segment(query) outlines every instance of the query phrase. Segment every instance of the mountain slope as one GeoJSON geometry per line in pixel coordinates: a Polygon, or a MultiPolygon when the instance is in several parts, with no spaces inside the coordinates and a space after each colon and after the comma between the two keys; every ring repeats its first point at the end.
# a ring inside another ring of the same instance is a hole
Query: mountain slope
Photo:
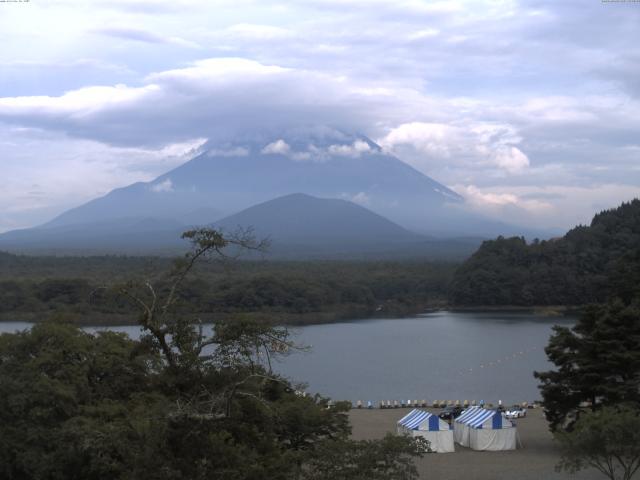
{"type": "Polygon", "coordinates": [[[303,137],[271,138],[242,143],[224,151],[213,147],[186,163],[148,183],[137,183],[111,192],[105,196],[63,213],[45,226],[58,226],[125,217],[147,217],[181,219],[186,212],[210,207],[220,212],[219,218],[271,199],[296,192],[300,192],[324,198],[338,198],[355,201],[403,226],[424,231],[447,231],[451,216],[449,204],[460,204],[463,200],[459,195],[396,158],[384,152],[375,144],[364,137],[333,133],[328,136],[307,135],[303,137]]]}
{"type": "Polygon", "coordinates": [[[379,259],[424,258],[447,260],[460,260],[469,256],[482,241],[476,238],[464,238],[441,240],[430,238],[409,231],[379,215],[351,202],[338,199],[322,199],[303,194],[291,194],[256,205],[216,222],[213,226],[228,232],[243,228],[251,227],[257,238],[269,238],[272,244],[264,257],[274,259],[379,259]]]}
{"type": "MultiPolygon", "coordinates": [[[[290,194],[251,207],[214,223],[213,227],[231,234],[238,229],[252,228],[256,238],[268,238],[272,241],[267,253],[254,255],[243,251],[243,258],[296,259],[389,259],[408,258],[457,259],[466,258],[479,244],[481,240],[473,238],[438,240],[416,234],[361,206],[342,199],[322,199],[303,194],[290,194]]],[[[166,220],[132,218],[89,223],[55,226],[11,232],[0,236],[0,248],[23,253],[56,254],[89,254],[122,253],[139,255],[160,254],[179,254],[188,247],[179,235],[190,226],[166,220]]]]}
{"type": "Polygon", "coordinates": [[[180,239],[180,234],[187,228],[179,222],[165,219],[143,218],[121,218],[82,223],[11,231],[0,235],[0,249],[23,253],[50,254],[81,254],[85,255],[110,253],[143,254],[171,253],[186,248],[186,243],[180,239]]]}
{"type": "Polygon", "coordinates": [[[322,199],[303,194],[290,194],[254,206],[216,222],[215,226],[228,231],[240,227],[252,227],[257,237],[267,236],[277,243],[315,245],[383,245],[388,242],[396,244],[423,240],[423,237],[408,231],[387,219],[351,202],[338,199],[322,199]]]}

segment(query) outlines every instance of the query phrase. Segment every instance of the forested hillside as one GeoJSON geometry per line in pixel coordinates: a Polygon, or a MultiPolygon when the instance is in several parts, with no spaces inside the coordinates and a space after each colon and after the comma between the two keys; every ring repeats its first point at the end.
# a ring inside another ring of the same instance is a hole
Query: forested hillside
{"type": "Polygon", "coordinates": [[[631,298],[640,287],[640,200],[635,199],[614,209],[601,212],[595,216],[589,226],[579,226],[569,231],[564,237],[547,241],[534,241],[529,244],[522,237],[504,238],[484,242],[478,251],[457,270],[450,288],[450,299],[456,305],[579,305],[603,301],[611,296],[631,298]]]}
{"type": "MultiPolygon", "coordinates": [[[[191,278],[181,287],[181,302],[176,306],[184,312],[202,314],[204,319],[242,314],[277,323],[310,323],[324,322],[375,315],[402,315],[445,303],[448,286],[456,264],[419,261],[409,262],[343,262],[337,261],[317,262],[277,262],[239,261],[220,268],[220,264],[200,264],[191,278]]],[[[155,257],[37,257],[17,256],[0,253],[0,320],[43,320],[54,314],[64,313],[67,318],[83,323],[129,323],[137,321],[126,298],[97,287],[116,284],[130,280],[160,279],[171,267],[170,259],[155,257]]]]}

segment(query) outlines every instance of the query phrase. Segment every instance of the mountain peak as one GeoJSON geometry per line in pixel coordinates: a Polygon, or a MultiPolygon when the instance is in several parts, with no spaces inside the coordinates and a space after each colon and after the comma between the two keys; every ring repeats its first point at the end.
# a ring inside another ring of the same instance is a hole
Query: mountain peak
{"type": "Polygon", "coordinates": [[[327,127],[301,127],[288,131],[259,133],[252,137],[237,138],[232,142],[207,142],[196,157],[150,182],[138,183],[112,191],[107,195],[62,214],[47,226],[56,226],[88,222],[97,219],[116,219],[124,216],[181,219],[188,213],[205,208],[219,213],[217,219],[270,199],[298,192],[323,198],[334,198],[352,201],[409,228],[423,230],[446,230],[440,224],[448,221],[449,213],[441,213],[450,203],[460,203],[463,199],[454,192],[386,152],[364,135],[348,133],[327,127]]]}

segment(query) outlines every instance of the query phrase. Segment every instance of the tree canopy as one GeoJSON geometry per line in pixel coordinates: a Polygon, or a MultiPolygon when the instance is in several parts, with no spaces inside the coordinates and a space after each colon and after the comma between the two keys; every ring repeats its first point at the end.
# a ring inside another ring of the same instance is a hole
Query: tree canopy
{"type": "Polygon", "coordinates": [[[624,294],[628,297],[634,293],[623,289],[637,289],[640,266],[640,200],[636,199],[595,215],[589,226],[579,226],[571,230],[563,238],[527,243],[523,237],[503,238],[484,242],[477,252],[456,271],[450,289],[450,298],[453,303],[461,305],[585,305],[591,303],[600,303],[615,295],[624,294]]]}
{"type": "Polygon", "coordinates": [[[536,372],[535,376],[542,382],[540,388],[544,401],[545,412],[553,430],[570,428],[583,412],[596,410],[603,406],[628,402],[640,406],[640,303],[634,302],[627,305],[618,299],[606,304],[589,307],[573,328],[556,326],[549,343],[545,350],[550,360],[557,368],[546,372],[536,372]]]}
{"type": "Polygon", "coordinates": [[[622,406],[606,407],[599,411],[585,415],[577,421],[572,431],[555,435],[562,447],[562,460],[557,469],[576,473],[586,468],[593,467],[611,480],[630,480],[640,468],[640,414],[636,406],[622,406]]]}
{"type": "Polygon", "coordinates": [[[193,243],[193,250],[177,263],[160,287],[150,282],[130,282],[110,287],[136,305],[144,334],[138,342],[114,332],[89,333],[61,321],[43,322],[24,332],[0,335],[0,476],[9,480],[102,480],[109,479],[192,480],[291,479],[310,480],[382,478],[415,479],[418,475],[411,459],[424,453],[427,445],[406,437],[388,437],[379,441],[352,442],[345,404],[331,405],[326,397],[303,395],[288,381],[271,370],[271,359],[297,350],[284,329],[242,320],[216,322],[212,332],[205,331],[197,317],[180,311],[179,291],[195,264],[208,255],[223,255],[224,248],[235,241],[241,247],[260,248],[248,238],[226,238],[213,231],[201,230],[185,234],[193,243]]]}

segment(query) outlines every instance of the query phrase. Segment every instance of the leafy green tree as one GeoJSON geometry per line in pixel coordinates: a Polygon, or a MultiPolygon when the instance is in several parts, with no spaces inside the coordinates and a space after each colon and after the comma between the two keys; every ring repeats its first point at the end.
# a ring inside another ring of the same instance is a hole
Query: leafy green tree
{"type": "Polygon", "coordinates": [[[589,307],[573,328],[557,327],[545,350],[551,362],[557,366],[556,370],[534,373],[541,382],[540,389],[543,397],[545,412],[552,430],[568,428],[586,411],[594,411],[603,406],[629,402],[640,406],[640,310],[637,304],[626,305],[618,299],[606,305],[589,307]]]}
{"type": "Polygon", "coordinates": [[[121,462],[115,460],[123,453],[118,451],[129,442],[124,442],[127,429],[122,422],[136,402],[136,397],[149,391],[151,379],[150,374],[156,367],[158,358],[121,334],[106,331],[93,336],[72,326],[48,322],[35,325],[29,332],[0,335],[0,448],[0,477],[8,479],[38,479],[113,478],[122,471],[121,462]]]}
{"type": "Polygon", "coordinates": [[[345,403],[330,407],[328,399],[299,395],[292,384],[271,371],[272,358],[297,350],[284,329],[244,320],[217,322],[209,332],[198,318],[180,310],[181,287],[196,263],[209,255],[226,256],[230,248],[263,248],[248,236],[227,237],[213,230],[203,229],[184,233],[194,247],[164,280],[127,283],[114,288],[139,310],[139,322],[145,333],[138,342],[111,331],[92,335],[70,325],[48,321],[22,333],[0,335],[0,478],[11,480],[140,480],[210,480],[306,479],[417,478],[411,460],[422,453],[421,444],[405,437],[358,443],[349,439],[350,432],[345,403]],[[324,452],[333,454],[331,469],[322,460],[324,452]]]}
{"type": "Polygon", "coordinates": [[[562,460],[556,469],[576,473],[588,467],[596,469],[611,480],[630,480],[640,467],[640,414],[636,405],[631,406],[605,407],[598,411],[584,415],[575,424],[571,432],[558,432],[555,436],[562,448],[562,460]]]}
{"type": "Polygon", "coordinates": [[[306,472],[304,479],[311,480],[384,480],[390,479],[407,480],[416,478],[418,474],[412,458],[424,455],[429,449],[429,442],[419,437],[412,442],[408,442],[406,437],[396,436],[388,434],[381,441],[342,441],[324,442],[318,446],[310,462],[305,466],[306,472]]]}

